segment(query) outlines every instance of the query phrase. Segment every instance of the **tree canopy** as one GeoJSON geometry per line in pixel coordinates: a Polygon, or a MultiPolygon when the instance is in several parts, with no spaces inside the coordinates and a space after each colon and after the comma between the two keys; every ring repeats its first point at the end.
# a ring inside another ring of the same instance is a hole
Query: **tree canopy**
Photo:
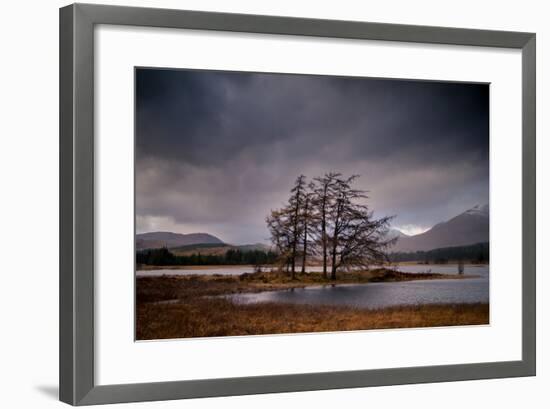
{"type": "Polygon", "coordinates": [[[387,261],[386,249],[394,243],[395,239],[388,239],[387,234],[391,217],[374,218],[372,211],[366,203],[368,197],[366,191],[354,188],[354,184],[359,176],[344,177],[341,173],[330,172],[308,183],[304,175],[299,175],[290,191],[290,195],[287,204],[281,208],[272,210],[266,219],[272,242],[280,255],[279,261],[294,278],[297,260],[301,260],[301,271],[304,273],[308,257],[321,257],[323,265],[323,274],[327,277],[329,264],[332,279],[336,279],[337,271],[358,268],[366,268],[373,264],[379,264],[387,261]]]}

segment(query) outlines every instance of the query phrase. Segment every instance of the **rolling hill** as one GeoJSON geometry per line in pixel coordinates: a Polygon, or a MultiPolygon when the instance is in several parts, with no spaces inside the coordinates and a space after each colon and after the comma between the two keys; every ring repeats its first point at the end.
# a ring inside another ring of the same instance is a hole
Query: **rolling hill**
{"type": "Polygon", "coordinates": [[[262,243],[238,245],[227,244],[217,237],[206,233],[199,233],[183,234],[168,232],[151,232],[136,235],[136,250],[139,251],[151,249],[156,249],[164,247],[168,248],[173,254],[182,256],[200,253],[204,255],[222,255],[231,249],[246,252],[257,250],[268,251],[270,247],[262,243]]]}
{"type": "Polygon", "coordinates": [[[136,250],[140,250],[165,247],[170,249],[183,246],[187,246],[201,244],[209,244],[224,245],[224,242],[215,236],[205,233],[199,233],[183,234],[168,232],[149,232],[149,233],[136,234],[136,250]]]}

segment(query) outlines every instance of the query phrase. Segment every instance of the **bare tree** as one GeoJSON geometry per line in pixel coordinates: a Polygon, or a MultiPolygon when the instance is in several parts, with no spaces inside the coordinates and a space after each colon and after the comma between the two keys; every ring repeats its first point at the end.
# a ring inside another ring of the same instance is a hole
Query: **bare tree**
{"type": "Polygon", "coordinates": [[[334,196],[333,192],[335,181],[342,174],[331,172],[321,177],[317,177],[313,180],[315,184],[313,190],[314,194],[313,203],[317,213],[319,243],[322,249],[323,271],[324,278],[327,278],[328,241],[327,222],[329,209],[332,205],[334,200],[334,196]]]}
{"type": "Polygon", "coordinates": [[[266,222],[271,235],[271,239],[279,255],[280,264],[285,267],[287,272],[289,269],[291,257],[293,236],[294,237],[291,226],[291,215],[288,208],[282,208],[284,209],[272,210],[270,214],[266,219],[266,222]]]}
{"type": "Polygon", "coordinates": [[[335,197],[334,202],[329,211],[329,222],[331,229],[329,239],[331,247],[331,279],[335,280],[338,269],[343,268],[349,269],[356,267],[366,268],[374,263],[381,263],[388,260],[385,251],[396,239],[387,239],[387,234],[391,217],[385,217],[378,219],[374,219],[373,214],[363,202],[368,198],[364,190],[355,189],[351,186],[359,176],[354,175],[347,178],[335,177],[333,190],[335,197]]]}
{"type": "Polygon", "coordinates": [[[366,206],[355,205],[360,208],[352,209],[343,217],[346,219],[345,226],[342,230],[338,251],[339,259],[333,267],[333,272],[335,272],[340,268],[348,269],[356,267],[367,269],[374,264],[381,264],[388,261],[386,251],[397,239],[395,238],[387,239],[387,231],[391,217],[385,217],[378,219],[374,219],[372,214],[366,206]]]}
{"type": "Polygon", "coordinates": [[[296,180],[294,186],[291,190],[291,196],[289,200],[289,205],[292,215],[292,233],[293,237],[292,241],[291,268],[292,279],[295,279],[295,268],[298,242],[302,233],[301,213],[303,204],[305,202],[306,186],[306,179],[304,175],[300,175],[296,180]]]}
{"type": "Polygon", "coordinates": [[[303,206],[306,200],[306,179],[304,175],[300,175],[296,180],[291,192],[288,205],[279,210],[272,211],[270,216],[266,220],[273,241],[287,265],[290,265],[290,271],[292,279],[295,279],[296,265],[296,259],[299,251],[298,247],[301,242],[304,224],[302,220],[303,213],[303,206]]]}
{"type": "Polygon", "coordinates": [[[266,219],[271,238],[293,279],[295,279],[296,267],[296,258],[301,255],[301,272],[305,273],[308,256],[317,254],[320,246],[323,260],[323,276],[328,279],[328,258],[331,258],[331,279],[336,279],[337,270],[359,267],[367,268],[374,263],[382,263],[388,260],[386,253],[387,248],[394,243],[396,239],[388,239],[388,230],[391,217],[374,218],[373,214],[364,202],[367,198],[366,191],[353,188],[357,175],[345,178],[339,173],[332,172],[320,178],[314,178],[315,183],[306,184],[306,176],[300,175],[295,181],[288,203],[284,208],[272,211],[266,219]]]}
{"type": "Polygon", "coordinates": [[[311,242],[311,238],[313,235],[316,228],[317,218],[314,207],[314,199],[315,195],[314,191],[315,185],[312,183],[308,183],[307,190],[304,195],[303,206],[300,218],[302,224],[301,228],[302,236],[302,265],[301,272],[305,274],[306,270],[307,257],[315,253],[314,247],[311,242]]]}

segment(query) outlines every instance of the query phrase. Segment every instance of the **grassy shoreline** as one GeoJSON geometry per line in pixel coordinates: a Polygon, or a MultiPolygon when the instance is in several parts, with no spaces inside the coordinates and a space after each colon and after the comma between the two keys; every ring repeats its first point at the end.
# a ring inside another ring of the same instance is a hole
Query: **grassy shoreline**
{"type": "Polygon", "coordinates": [[[146,277],[136,277],[136,335],[139,340],[223,336],[276,334],[291,333],[429,327],[460,325],[480,325],[489,323],[489,304],[438,304],[392,307],[380,309],[367,309],[343,306],[313,305],[274,303],[250,304],[236,304],[225,298],[215,296],[247,292],[256,292],[305,287],[359,283],[443,279],[464,279],[472,276],[447,275],[435,273],[427,274],[404,273],[386,269],[340,274],[337,280],[325,279],[321,273],[297,274],[296,281],[281,273],[257,273],[238,275],[201,275],[146,277]]]}
{"type": "Polygon", "coordinates": [[[320,273],[297,273],[294,280],[288,274],[280,272],[267,272],[247,273],[239,275],[207,275],[198,273],[190,275],[165,275],[156,277],[146,276],[136,278],[137,302],[152,302],[208,296],[215,296],[236,293],[268,291],[316,286],[347,284],[364,284],[374,282],[391,282],[421,280],[448,279],[458,280],[476,277],[472,275],[466,275],[431,273],[405,273],[389,269],[382,268],[365,271],[339,273],[336,280],[327,279],[320,273]]]}

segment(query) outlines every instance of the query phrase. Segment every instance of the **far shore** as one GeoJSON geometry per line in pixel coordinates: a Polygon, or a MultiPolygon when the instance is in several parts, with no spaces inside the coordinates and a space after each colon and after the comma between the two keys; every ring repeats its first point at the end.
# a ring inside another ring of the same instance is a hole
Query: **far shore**
{"type": "MultiPolygon", "coordinates": [[[[417,266],[435,266],[433,267],[450,265],[453,266],[458,265],[459,261],[453,260],[446,263],[433,263],[435,262],[425,263],[417,261],[407,261],[395,262],[388,264],[394,266],[401,266],[399,265],[408,266],[414,265],[417,266]]],[[[463,264],[465,266],[475,267],[486,266],[490,263],[468,262],[464,261],[463,264]]]]}
{"type": "MultiPolygon", "coordinates": [[[[245,267],[246,268],[254,268],[254,265],[247,264],[239,265],[163,265],[147,265],[139,264],[135,266],[137,271],[158,270],[179,270],[183,269],[188,270],[198,270],[221,269],[237,269],[245,267]]],[[[458,264],[458,262],[441,263],[437,264],[433,263],[427,264],[421,263],[417,261],[405,261],[401,262],[396,262],[385,265],[384,267],[390,268],[394,266],[423,266],[436,268],[439,266],[445,266],[449,265],[453,266],[458,264]]],[[[475,267],[479,267],[488,265],[488,263],[478,263],[464,262],[464,266],[475,267]]],[[[262,270],[268,270],[277,268],[275,265],[262,265],[262,270]]],[[[307,267],[313,267],[321,269],[323,265],[309,265],[308,263],[307,267]]]]}
{"type": "MultiPolygon", "coordinates": [[[[255,267],[251,265],[136,265],[136,270],[140,271],[155,270],[172,270],[170,269],[178,270],[182,269],[189,270],[198,270],[221,269],[237,269],[245,267],[255,267]]],[[[263,266],[264,269],[268,269],[273,266],[263,266]]]]}

